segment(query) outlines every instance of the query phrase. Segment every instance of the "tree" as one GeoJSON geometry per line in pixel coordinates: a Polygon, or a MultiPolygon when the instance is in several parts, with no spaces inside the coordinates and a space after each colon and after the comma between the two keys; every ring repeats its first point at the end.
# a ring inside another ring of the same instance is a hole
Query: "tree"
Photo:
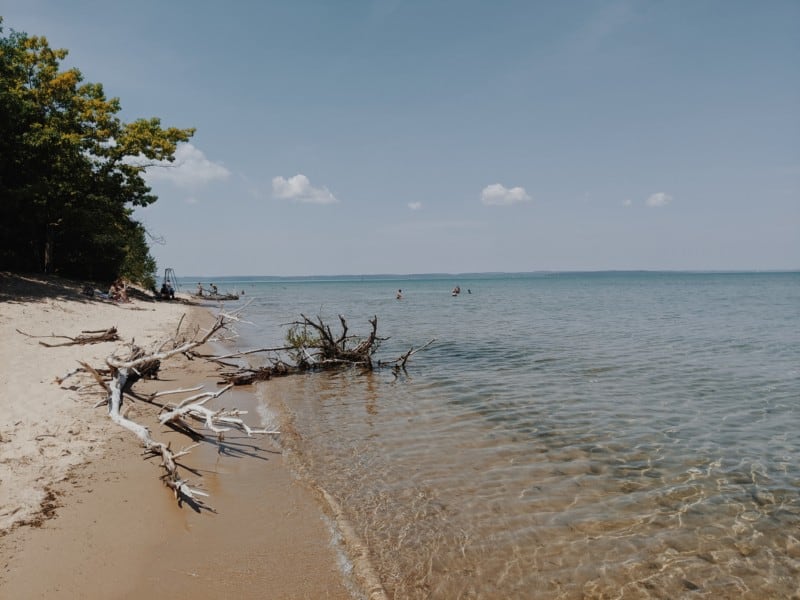
{"type": "Polygon", "coordinates": [[[195,129],[163,128],[158,118],[140,119],[126,124],[118,118],[120,99],[106,97],[101,83],[84,83],[79,69],[59,70],[68,51],[50,48],[46,38],[13,32],[4,37],[0,18],[0,270],[52,272],[89,279],[110,280],[120,275],[149,284],[154,281],[155,261],[150,256],[144,227],[133,219],[133,208],[148,205],[158,200],[143,178],[147,166],[156,162],[173,161],[177,144],[191,139],[195,129]]]}

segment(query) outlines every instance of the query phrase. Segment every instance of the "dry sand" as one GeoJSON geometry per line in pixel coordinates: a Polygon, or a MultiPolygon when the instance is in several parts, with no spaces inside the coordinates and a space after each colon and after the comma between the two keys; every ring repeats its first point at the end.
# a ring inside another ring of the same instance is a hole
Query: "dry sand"
{"type": "MultiPolygon", "coordinates": [[[[0,598],[128,598],[151,597],[187,598],[348,598],[361,596],[342,573],[338,551],[317,499],[286,470],[279,448],[271,439],[229,435],[222,444],[209,437],[182,462],[194,470],[187,478],[211,494],[208,503],[216,512],[181,506],[159,480],[158,460],[144,460],[136,437],[110,422],[103,407],[92,408],[102,394],[85,374],[73,376],[60,385],[54,379],[75,368],[79,359],[99,367],[120,342],[46,348],[38,342],[56,343],[66,340],[33,338],[20,334],[77,336],[81,331],[116,326],[123,341],[147,347],[169,336],[185,313],[184,327],[210,321],[205,309],[178,303],[133,302],[120,305],[84,298],[78,285],[56,279],[25,278],[0,274],[0,467],[0,598]]],[[[133,390],[141,394],[199,384],[215,389],[214,369],[205,362],[176,357],[164,362],[159,381],[138,382],[133,390]]],[[[129,417],[150,426],[154,438],[181,448],[191,443],[186,437],[158,425],[158,407],[144,402],[127,403],[129,417]]],[[[216,400],[218,406],[239,406],[251,410],[247,420],[256,427],[266,426],[251,393],[232,390],[216,400]]]]}

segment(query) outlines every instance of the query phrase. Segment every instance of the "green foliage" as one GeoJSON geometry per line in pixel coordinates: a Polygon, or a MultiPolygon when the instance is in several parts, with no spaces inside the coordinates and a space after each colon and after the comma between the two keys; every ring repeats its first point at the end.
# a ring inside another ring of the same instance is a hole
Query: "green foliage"
{"type": "Polygon", "coordinates": [[[154,281],[155,265],[149,253],[145,229],[132,218],[133,207],[149,205],[157,199],[144,180],[146,166],[155,161],[173,161],[177,144],[191,139],[195,129],[163,128],[158,118],[140,119],[126,124],[117,117],[121,105],[118,98],[107,98],[100,83],[84,83],[79,69],[58,70],[68,51],[50,48],[46,38],[14,32],[4,36],[0,17],[0,270],[53,272],[88,279],[111,280],[121,275],[146,285],[154,281]]]}
{"type": "Polygon", "coordinates": [[[127,241],[125,257],[121,267],[120,275],[132,281],[138,282],[147,289],[156,289],[156,262],[150,254],[147,242],[145,228],[139,223],[133,222],[127,241]]]}
{"type": "Polygon", "coordinates": [[[287,331],[286,338],[287,345],[296,348],[312,348],[320,346],[321,342],[319,335],[316,331],[310,331],[306,325],[299,324],[295,324],[287,331]]]}
{"type": "Polygon", "coordinates": [[[297,363],[305,362],[306,358],[304,349],[314,348],[318,348],[322,346],[323,342],[317,331],[309,329],[307,325],[298,323],[289,328],[286,334],[285,340],[288,347],[292,348],[289,352],[293,360],[297,363]]]}

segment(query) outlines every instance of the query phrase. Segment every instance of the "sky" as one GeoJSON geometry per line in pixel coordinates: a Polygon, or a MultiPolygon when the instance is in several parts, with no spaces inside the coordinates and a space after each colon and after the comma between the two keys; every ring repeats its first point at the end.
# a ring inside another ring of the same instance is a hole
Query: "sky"
{"type": "Polygon", "coordinates": [[[172,1],[1,0],[2,28],[46,36],[52,46],[70,50],[64,66],[80,68],[86,81],[102,83],[107,95],[121,99],[123,121],[159,116],[164,126],[196,127],[194,138],[178,149],[174,166],[151,168],[147,179],[160,200],[136,213],[157,242],[151,248],[160,268],[173,267],[178,275],[326,275],[608,270],[779,270],[800,268],[800,1],[613,1],[402,0],[172,1]]]}

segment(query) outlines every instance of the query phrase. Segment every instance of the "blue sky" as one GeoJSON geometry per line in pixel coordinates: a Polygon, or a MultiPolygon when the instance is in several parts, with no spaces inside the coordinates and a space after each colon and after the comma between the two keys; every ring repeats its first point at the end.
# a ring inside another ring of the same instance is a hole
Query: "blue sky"
{"type": "Polygon", "coordinates": [[[304,1],[271,2],[2,0],[3,27],[47,37],[52,46],[70,50],[66,65],[80,68],[86,80],[104,84],[107,95],[121,98],[123,119],[158,116],[165,125],[198,128],[190,145],[179,149],[178,167],[153,170],[149,179],[160,200],[136,215],[166,243],[152,247],[160,268],[173,267],[179,275],[282,275],[622,269],[800,269],[800,1],[545,2],[529,1],[304,1]]]}

